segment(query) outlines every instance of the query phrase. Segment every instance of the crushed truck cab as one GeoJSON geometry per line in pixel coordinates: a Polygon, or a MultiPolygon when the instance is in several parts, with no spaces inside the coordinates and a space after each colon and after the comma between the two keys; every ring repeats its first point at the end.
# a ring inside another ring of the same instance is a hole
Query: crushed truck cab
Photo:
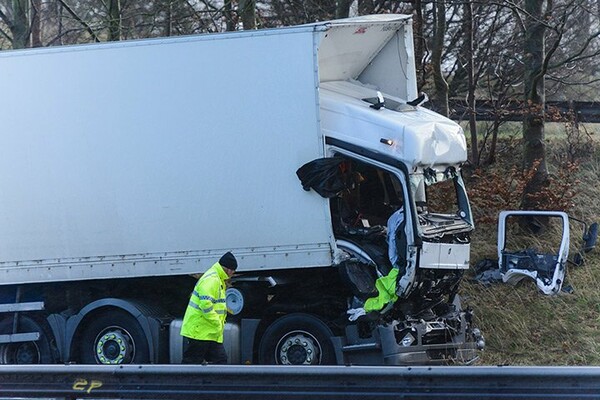
{"type": "Polygon", "coordinates": [[[315,164],[312,173],[302,170],[303,186],[312,186],[325,197],[329,199],[336,243],[341,252],[339,268],[347,284],[353,287],[354,295],[348,300],[352,310],[377,296],[376,281],[394,269],[399,270],[395,289],[396,301],[357,319],[356,324],[347,325],[347,343],[343,346],[345,361],[360,363],[373,356],[368,352],[382,353],[385,364],[469,363],[476,359],[477,346],[483,343],[480,333],[471,326],[471,314],[462,309],[457,291],[464,272],[469,268],[470,234],[474,227],[465,187],[460,174],[460,162],[466,158],[466,145],[461,127],[427,109],[408,105],[405,100],[385,94],[382,107],[373,108],[375,90],[356,81],[322,83],[321,98],[321,124],[326,136],[328,163],[315,164]],[[358,331],[365,328],[365,323],[378,326],[371,337],[360,337],[358,331]],[[391,215],[400,215],[400,222],[390,227],[391,215]]]}

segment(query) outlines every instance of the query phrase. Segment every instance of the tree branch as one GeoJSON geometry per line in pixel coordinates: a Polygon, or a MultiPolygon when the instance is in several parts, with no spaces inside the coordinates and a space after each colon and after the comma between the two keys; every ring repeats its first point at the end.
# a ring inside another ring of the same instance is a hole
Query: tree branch
{"type": "Polygon", "coordinates": [[[10,26],[11,25],[11,21],[5,13],[0,8],[0,19],[6,24],[10,26]]]}
{"type": "Polygon", "coordinates": [[[542,66],[540,73],[536,77],[536,81],[547,73],[549,64],[553,56],[560,46],[564,33],[564,27],[566,23],[566,17],[560,25],[562,29],[558,30],[557,29],[558,35],[556,39],[544,58],[542,66]]]}
{"type": "Polygon", "coordinates": [[[485,4],[492,4],[511,9],[515,14],[517,20],[518,20],[520,28],[524,31],[525,29],[525,25],[521,16],[522,13],[526,17],[536,21],[540,24],[547,28],[553,29],[553,26],[544,19],[537,18],[527,11],[522,7],[518,5],[513,1],[507,1],[501,2],[491,1],[485,4]]]}
{"type": "Polygon", "coordinates": [[[553,69],[561,67],[569,63],[591,58],[596,56],[600,54],[600,50],[588,55],[582,56],[582,55],[588,48],[592,41],[600,36],[600,31],[597,31],[592,35],[587,38],[585,42],[580,49],[580,50],[566,59],[558,63],[551,65],[549,68],[553,69]]]}
{"type": "Polygon", "coordinates": [[[13,40],[11,36],[6,33],[1,27],[0,30],[0,35],[5,37],[5,38],[11,42],[13,41],[11,40],[13,40]]]}
{"type": "Polygon", "coordinates": [[[595,83],[600,82],[600,78],[598,78],[586,81],[570,81],[549,75],[546,77],[551,81],[567,85],[578,86],[587,85],[595,83]]]}
{"type": "Polygon", "coordinates": [[[100,40],[89,25],[79,17],[71,7],[63,0],[58,0],[59,2],[76,21],[79,22],[92,37],[96,42],[100,42],[100,40]]]}

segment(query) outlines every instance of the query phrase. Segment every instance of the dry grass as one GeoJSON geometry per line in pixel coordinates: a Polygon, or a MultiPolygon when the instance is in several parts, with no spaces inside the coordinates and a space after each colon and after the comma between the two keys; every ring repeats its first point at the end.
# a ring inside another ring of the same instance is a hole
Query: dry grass
{"type": "MultiPolygon", "coordinates": [[[[532,280],[526,279],[515,286],[496,284],[488,287],[466,280],[461,289],[464,303],[475,310],[476,323],[485,336],[487,345],[482,354],[480,365],[600,365],[600,247],[587,254],[584,265],[579,267],[569,265],[564,286],[572,286],[573,294],[563,293],[552,297],[541,294],[532,280]]],[[[575,201],[575,207],[568,213],[572,216],[589,222],[600,221],[600,186],[598,182],[600,175],[600,147],[594,143],[591,150],[579,160],[581,162],[578,177],[581,181],[575,201]]],[[[472,265],[484,258],[497,259],[497,225],[479,224],[472,238],[472,265]]],[[[556,136],[549,144],[549,155],[550,171],[554,170],[564,148],[560,138],[556,136]]],[[[581,244],[582,225],[571,223],[571,259],[574,254],[574,248],[581,244]]],[[[514,162],[514,156],[503,166],[509,168],[510,162],[514,162]]],[[[504,168],[500,165],[493,168],[504,168]]]]}

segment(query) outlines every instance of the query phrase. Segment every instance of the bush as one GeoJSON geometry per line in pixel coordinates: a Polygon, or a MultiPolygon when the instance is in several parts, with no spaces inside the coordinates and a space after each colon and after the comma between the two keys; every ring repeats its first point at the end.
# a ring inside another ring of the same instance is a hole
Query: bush
{"type": "MultiPolygon", "coordinates": [[[[503,210],[514,210],[519,209],[522,199],[524,189],[532,179],[539,166],[539,160],[531,169],[524,171],[513,165],[507,172],[476,170],[469,179],[468,185],[475,221],[484,224],[493,224],[497,222],[498,213],[503,210]]],[[[558,210],[568,212],[574,207],[573,199],[577,194],[580,181],[575,177],[580,165],[569,161],[564,161],[558,168],[556,174],[549,176],[548,183],[539,193],[528,195],[537,210],[558,210]]]]}

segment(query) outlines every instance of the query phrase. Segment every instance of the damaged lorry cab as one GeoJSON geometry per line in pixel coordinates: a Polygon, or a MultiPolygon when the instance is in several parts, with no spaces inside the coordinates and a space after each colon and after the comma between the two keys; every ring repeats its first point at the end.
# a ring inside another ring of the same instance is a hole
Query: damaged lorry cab
{"type": "Polygon", "coordinates": [[[327,152],[330,157],[316,160],[303,166],[298,172],[304,188],[330,199],[331,216],[338,252],[336,261],[345,285],[352,289],[353,295],[348,301],[350,309],[364,308],[364,314],[346,327],[345,359],[353,363],[372,362],[383,357],[386,364],[423,364],[435,362],[469,362],[475,358],[477,342],[482,346],[483,340],[478,330],[471,327],[471,313],[463,310],[457,293],[462,276],[469,265],[469,236],[473,228],[470,206],[460,172],[460,165],[466,156],[466,146],[462,130],[458,125],[428,110],[404,104],[400,107],[400,100],[383,98],[382,108],[374,109],[369,98],[372,90],[349,84],[323,85],[326,90],[321,90],[321,124],[326,134],[327,152]],[[377,281],[391,274],[394,278],[392,288],[377,286],[377,281]]]}
{"type": "Polygon", "coordinates": [[[474,361],[484,341],[458,296],[460,281],[469,264],[469,236],[474,226],[461,174],[461,163],[466,160],[466,140],[459,125],[418,105],[410,16],[376,15],[277,29],[101,44],[0,52],[0,119],[3,125],[0,147],[0,255],[0,363],[179,363],[185,345],[180,335],[181,319],[197,278],[227,250],[235,254],[239,266],[227,292],[229,315],[224,337],[230,363],[399,365],[465,363],[474,361]]]}

